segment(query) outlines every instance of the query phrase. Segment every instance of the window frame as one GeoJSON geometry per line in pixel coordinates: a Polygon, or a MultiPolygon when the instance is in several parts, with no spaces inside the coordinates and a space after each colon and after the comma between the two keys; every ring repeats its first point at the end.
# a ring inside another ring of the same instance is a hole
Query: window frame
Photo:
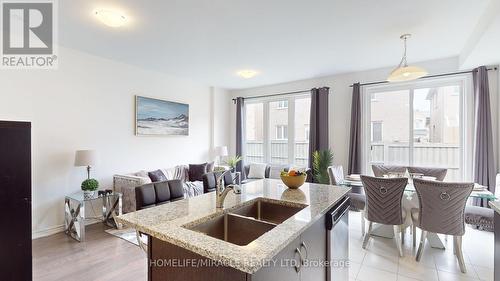
{"type": "MultiPolygon", "coordinates": [[[[270,97],[254,98],[250,100],[246,100],[244,105],[246,110],[246,105],[253,104],[263,103],[263,119],[262,117],[263,125],[263,159],[264,163],[271,163],[271,145],[273,129],[270,123],[270,103],[272,102],[287,101],[287,108],[283,108],[275,107],[279,110],[284,109],[288,109],[288,115],[287,130],[288,139],[278,139],[281,141],[287,141],[288,147],[288,165],[296,165],[295,160],[295,100],[307,98],[311,98],[310,94],[289,94],[291,95],[286,95],[270,97]]],[[[243,157],[245,161],[247,161],[246,156],[246,130],[243,130],[243,141],[244,145],[243,150],[243,157]]],[[[244,118],[244,124],[246,128],[246,112],[244,118]]],[[[310,142],[308,138],[306,142],[310,142]]]]}
{"type": "Polygon", "coordinates": [[[459,165],[462,177],[461,180],[468,181],[472,180],[472,170],[473,148],[472,135],[473,137],[474,103],[473,98],[472,79],[470,75],[457,75],[452,77],[436,78],[397,83],[392,83],[363,87],[361,99],[362,125],[361,137],[362,139],[362,147],[361,151],[362,157],[362,172],[366,174],[372,174],[370,163],[371,127],[371,97],[373,93],[407,90],[409,91],[409,118],[410,122],[409,127],[409,148],[410,146],[409,164],[413,164],[414,138],[414,107],[413,102],[414,93],[415,89],[442,87],[447,86],[460,86],[459,121],[460,133],[460,148],[459,165]]]}

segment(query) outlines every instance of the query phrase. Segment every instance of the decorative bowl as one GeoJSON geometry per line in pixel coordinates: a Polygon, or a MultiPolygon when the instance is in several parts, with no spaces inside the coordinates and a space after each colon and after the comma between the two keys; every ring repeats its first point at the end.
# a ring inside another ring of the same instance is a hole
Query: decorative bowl
{"type": "Polygon", "coordinates": [[[284,175],[280,175],[280,177],[282,181],[288,188],[293,189],[297,189],[305,183],[307,175],[303,174],[304,175],[292,176],[284,175]]]}

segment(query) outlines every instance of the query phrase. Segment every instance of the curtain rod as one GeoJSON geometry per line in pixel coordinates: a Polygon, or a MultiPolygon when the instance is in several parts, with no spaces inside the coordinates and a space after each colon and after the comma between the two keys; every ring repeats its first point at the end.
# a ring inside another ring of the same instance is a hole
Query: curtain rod
{"type": "MultiPolygon", "coordinates": [[[[242,97],[246,100],[247,99],[254,99],[258,98],[271,97],[278,96],[295,94],[304,93],[309,93],[312,91],[310,90],[301,90],[299,91],[288,92],[278,93],[265,95],[246,97],[242,97]]],[[[236,100],[236,98],[232,98],[233,102],[237,101],[236,100]]]]}
{"type": "MultiPolygon", "coordinates": [[[[477,70],[468,70],[470,71],[465,71],[448,73],[432,75],[425,76],[418,79],[418,80],[422,79],[433,78],[456,75],[477,72],[477,70]]],[[[390,83],[387,81],[379,81],[375,82],[361,83],[360,86],[365,86],[382,84],[390,83]]],[[[497,67],[493,67],[495,68],[490,68],[486,71],[497,70],[497,67]]],[[[355,85],[353,84],[352,84],[348,87],[352,87],[355,85]]]]}

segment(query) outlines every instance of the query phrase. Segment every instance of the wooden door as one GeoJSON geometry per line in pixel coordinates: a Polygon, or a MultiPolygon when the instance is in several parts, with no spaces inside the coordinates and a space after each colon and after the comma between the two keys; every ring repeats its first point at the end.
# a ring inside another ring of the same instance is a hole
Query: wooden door
{"type": "Polygon", "coordinates": [[[0,121],[0,223],[2,226],[0,233],[1,248],[0,253],[0,280],[9,281],[32,280],[31,207],[31,146],[30,133],[31,127],[30,123],[24,122],[14,122],[0,121]]]}

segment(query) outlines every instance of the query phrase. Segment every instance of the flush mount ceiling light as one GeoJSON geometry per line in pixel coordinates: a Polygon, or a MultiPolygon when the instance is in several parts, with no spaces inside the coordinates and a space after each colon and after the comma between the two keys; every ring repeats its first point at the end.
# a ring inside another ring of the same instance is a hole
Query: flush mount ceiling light
{"type": "Polygon", "coordinates": [[[411,36],[411,34],[405,34],[400,37],[404,42],[404,51],[403,56],[397,68],[392,71],[386,81],[392,82],[411,81],[423,77],[429,73],[424,69],[416,66],[408,66],[407,61],[407,41],[411,36]]]}
{"type": "Polygon", "coordinates": [[[109,10],[111,9],[99,9],[94,12],[94,13],[97,18],[103,23],[108,26],[113,27],[120,27],[124,25],[127,21],[127,17],[122,13],[117,11],[109,10]]]}
{"type": "Polygon", "coordinates": [[[241,77],[245,79],[249,79],[254,77],[259,74],[257,71],[253,70],[241,70],[236,73],[236,74],[241,77]]]}

